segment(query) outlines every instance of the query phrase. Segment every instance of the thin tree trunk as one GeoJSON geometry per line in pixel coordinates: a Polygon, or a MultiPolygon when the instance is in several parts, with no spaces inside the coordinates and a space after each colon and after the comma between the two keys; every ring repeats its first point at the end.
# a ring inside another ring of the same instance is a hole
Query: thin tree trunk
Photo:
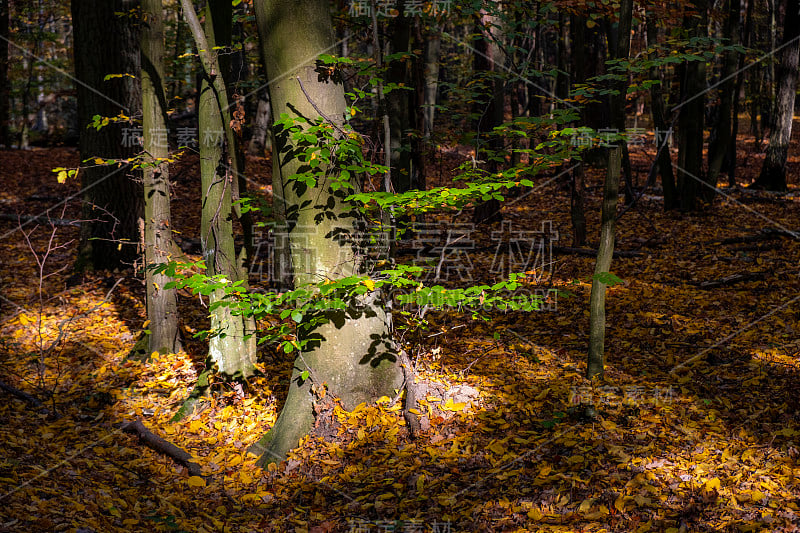
{"type": "MultiPolygon", "coordinates": [[[[414,89],[414,91],[403,89],[394,89],[384,96],[390,124],[390,142],[391,176],[394,192],[401,193],[414,189],[423,189],[421,166],[421,150],[414,133],[417,129],[415,109],[416,90],[420,90],[414,82],[416,77],[413,72],[417,68],[416,64],[419,60],[415,55],[414,59],[396,59],[388,63],[387,82],[414,89]]],[[[390,25],[391,33],[391,54],[412,53],[412,36],[411,19],[404,15],[405,0],[398,0],[396,6],[399,15],[391,19],[390,25]]]]}
{"type": "Polygon", "coordinates": [[[10,147],[11,143],[9,135],[10,111],[9,98],[10,100],[10,90],[8,74],[9,60],[9,49],[8,45],[9,31],[9,0],[0,0],[0,144],[6,147],[10,147]]]}
{"type": "Polygon", "coordinates": [[[435,107],[437,100],[439,77],[439,57],[441,46],[441,35],[435,28],[431,28],[427,34],[424,51],[424,136],[427,140],[432,134],[434,129],[435,111],[435,107]]]}
{"type": "MultiPolygon", "coordinates": [[[[718,181],[718,177],[728,152],[732,134],[732,109],[735,92],[737,61],[737,53],[733,50],[727,50],[724,55],[723,69],[721,74],[723,81],[719,87],[720,99],[719,110],[715,127],[715,134],[709,148],[708,174],[705,182],[710,186],[704,192],[703,196],[708,201],[712,201],[718,181]]],[[[727,44],[734,45],[738,44],[739,30],[740,0],[729,0],[728,17],[725,22],[724,35],[727,44]]]]}
{"type": "Polygon", "coordinates": [[[144,169],[144,218],[146,281],[146,305],[150,331],[148,355],[154,351],[173,353],[181,349],[178,318],[176,290],[163,288],[171,279],[163,274],[154,274],[150,267],[168,262],[173,243],[170,220],[169,170],[166,161],[168,156],[166,103],[164,91],[164,41],[162,0],[142,0],[141,44],[142,64],[141,70],[144,150],[150,166],[144,169]]]}
{"type": "MultiPolygon", "coordinates": [[[[615,233],[615,225],[623,151],[623,146],[619,142],[609,150],[608,164],[604,187],[604,195],[601,213],[601,227],[600,240],[590,298],[589,350],[588,349],[586,377],[591,378],[604,373],[604,348],[606,321],[605,299],[606,293],[606,284],[601,281],[602,275],[609,272],[613,256],[615,233]]],[[[621,0],[619,16],[619,36],[616,57],[625,59],[629,57],[630,45],[630,31],[632,20],[633,0],[621,0]]],[[[624,122],[625,107],[624,103],[627,89],[627,81],[620,81],[616,85],[617,94],[612,96],[612,113],[615,123],[619,122],[621,113],[624,122]]]]}
{"type": "MultiPolygon", "coordinates": [[[[577,165],[572,172],[570,184],[570,211],[573,234],[573,246],[578,247],[586,246],[585,193],[585,175],[583,162],[573,159],[570,164],[577,165]]],[[[585,58],[585,19],[573,13],[570,20],[570,27],[572,47],[572,78],[575,84],[585,83],[586,79],[585,58]]]]}
{"type": "MultiPolygon", "coordinates": [[[[201,27],[190,0],[182,0],[185,19],[194,38],[203,63],[204,75],[201,87],[198,115],[199,123],[202,200],[201,227],[201,243],[208,276],[223,276],[230,283],[246,280],[246,273],[235,249],[233,230],[233,193],[240,175],[236,152],[237,144],[230,126],[231,122],[226,85],[214,46],[227,46],[230,42],[231,4],[228,0],[209,0],[203,28],[201,27]]],[[[234,315],[226,304],[211,309],[211,326],[212,336],[209,340],[209,365],[216,364],[219,373],[229,379],[244,379],[255,373],[255,333],[241,315],[234,315]]],[[[217,289],[209,296],[211,306],[228,298],[223,289],[217,289]]]]}
{"type": "Polygon", "coordinates": [[[798,72],[798,61],[800,57],[800,45],[798,37],[800,37],[800,0],[786,0],[783,38],[782,43],[783,47],[780,51],[780,64],[778,70],[778,88],[776,102],[775,124],[771,132],[769,144],[759,178],[749,187],[774,191],[785,191],[787,187],[786,176],[786,164],[791,137],[798,72]]]}
{"type": "Polygon", "coordinates": [[[577,165],[573,170],[570,183],[571,192],[570,211],[573,233],[573,247],[582,247],[586,245],[585,195],[585,176],[582,162],[572,162],[577,165]]]}
{"type": "MultiPolygon", "coordinates": [[[[488,97],[488,102],[478,105],[476,110],[480,117],[477,122],[476,152],[475,157],[487,161],[487,169],[491,172],[497,172],[498,162],[492,159],[500,156],[499,151],[502,146],[502,139],[491,134],[494,128],[502,124],[504,111],[504,84],[499,74],[503,64],[502,53],[499,42],[500,36],[500,16],[482,10],[478,20],[479,30],[483,35],[475,44],[474,69],[476,73],[484,73],[485,79],[492,90],[488,97]]],[[[492,199],[476,205],[473,215],[473,222],[478,224],[498,222],[502,218],[500,201],[492,199]]],[[[499,9],[499,4],[495,3],[491,9],[499,9]]]]}
{"type": "MultiPolygon", "coordinates": [[[[661,178],[664,197],[664,210],[670,210],[678,207],[678,200],[673,171],[671,156],[667,136],[671,134],[668,129],[665,112],[662,84],[658,83],[651,86],[650,90],[651,102],[651,111],[654,128],[663,138],[656,136],[657,148],[657,164],[661,178]]],[[[646,24],[648,45],[651,46],[658,42],[658,32],[655,19],[652,15],[648,15],[646,24]]],[[[656,66],[649,71],[651,79],[656,80],[662,78],[656,66]]]]}
{"type": "MultiPolygon", "coordinates": [[[[315,328],[311,325],[315,316],[305,317],[298,328],[301,341],[319,339],[299,355],[296,361],[286,402],[275,425],[254,449],[261,453],[261,465],[282,460],[314,426],[314,383],[319,391],[325,382],[327,393],[339,398],[345,409],[351,409],[362,402],[371,401],[402,386],[403,376],[390,335],[385,312],[374,292],[366,295],[347,312],[332,310],[321,312],[328,322],[315,328]]],[[[343,87],[331,81],[321,82],[313,62],[307,61],[333,45],[333,33],[327,2],[319,0],[308,1],[301,10],[290,0],[256,0],[254,4],[268,77],[287,72],[287,76],[272,83],[269,87],[273,116],[288,114],[293,117],[301,115],[311,119],[322,113],[337,125],[342,124],[346,106],[343,87]],[[304,39],[296,39],[297,28],[304,28],[304,39]]],[[[360,220],[343,202],[343,194],[332,191],[328,182],[319,181],[304,191],[292,177],[300,167],[300,162],[288,155],[295,148],[287,135],[277,135],[275,149],[283,196],[291,213],[289,224],[295,287],[317,284],[322,279],[337,279],[358,273],[361,262],[341,239],[331,239],[332,235],[351,234],[360,220]],[[320,217],[323,209],[332,217],[320,217]]]]}
{"type": "MultiPolygon", "coordinates": [[[[740,54],[737,69],[737,75],[733,105],[732,128],[731,138],[728,149],[727,165],[728,181],[730,187],[736,187],[737,153],[737,141],[739,126],[739,117],[741,101],[741,95],[745,79],[744,64],[745,58],[745,54],[740,54]]],[[[756,0],[746,0],[747,4],[743,37],[744,46],[749,48],[751,40],[752,19],[753,7],[756,0]]]]}
{"type": "MultiPolygon", "coordinates": [[[[679,70],[681,77],[681,102],[687,102],[680,108],[679,125],[679,149],[677,173],[677,184],[680,200],[679,205],[682,210],[691,211],[697,208],[697,199],[702,180],[703,156],[703,143],[705,104],[706,73],[704,61],[685,61],[679,70]]],[[[695,37],[705,36],[706,31],[707,9],[705,0],[700,0],[695,3],[696,15],[687,15],[684,22],[689,35],[695,37]]]]}

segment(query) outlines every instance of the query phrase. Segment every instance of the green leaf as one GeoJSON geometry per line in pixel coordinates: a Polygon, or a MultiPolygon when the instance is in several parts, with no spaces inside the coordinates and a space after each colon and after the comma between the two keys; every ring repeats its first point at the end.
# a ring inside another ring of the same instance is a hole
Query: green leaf
{"type": "Polygon", "coordinates": [[[625,281],[614,274],[610,272],[601,272],[593,275],[592,279],[600,282],[608,286],[613,286],[624,282],[625,281]]]}

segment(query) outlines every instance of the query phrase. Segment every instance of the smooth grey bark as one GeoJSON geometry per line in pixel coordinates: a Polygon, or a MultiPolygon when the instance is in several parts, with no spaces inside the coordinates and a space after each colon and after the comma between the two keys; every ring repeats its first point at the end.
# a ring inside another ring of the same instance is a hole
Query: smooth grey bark
{"type": "Polygon", "coordinates": [[[798,64],[800,55],[800,0],[786,0],[785,7],[784,29],[780,54],[780,62],[777,73],[778,85],[775,107],[775,118],[765,159],[759,177],[750,187],[756,189],[762,189],[774,191],[783,191],[787,190],[786,173],[786,164],[791,136],[798,75],[798,64]]]}
{"type": "MultiPolygon", "coordinates": [[[[280,461],[313,428],[315,396],[324,385],[327,393],[339,398],[345,409],[351,409],[360,403],[372,401],[403,386],[403,374],[389,330],[387,316],[377,294],[372,292],[343,311],[331,310],[323,313],[328,323],[312,328],[306,316],[299,326],[299,337],[311,343],[295,360],[288,397],[275,425],[253,449],[261,454],[260,465],[280,461]],[[308,370],[308,379],[301,377],[308,370]]],[[[322,114],[338,126],[342,124],[346,108],[343,86],[329,79],[323,80],[309,59],[331,48],[334,41],[328,5],[324,0],[305,1],[299,10],[296,2],[288,0],[256,0],[254,4],[268,77],[287,72],[285,77],[275,80],[269,87],[273,116],[303,116],[311,121],[322,114]],[[297,28],[303,28],[303,39],[297,39],[297,28]]],[[[295,145],[286,135],[276,132],[274,158],[280,186],[274,193],[281,193],[287,208],[290,245],[295,287],[309,286],[325,279],[337,279],[360,272],[361,260],[353,249],[334,235],[352,233],[359,220],[359,215],[343,202],[341,194],[333,192],[328,181],[320,181],[312,187],[304,187],[291,177],[300,170],[300,161],[291,155],[295,145]]]]}
{"type": "MultiPolygon", "coordinates": [[[[184,16],[198,49],[204,72],[200,93],[198,114],[199,126],[202,205],[200,238],[208,276],[220,276],[231,283],[247,279],[247,273],[234,245],[233,220],[234,214],[233,197],[240,175],[235,136],[231,128],[231,115],[227,90],[215,47],[230,44],[231,4],[228,0],[209,0],[205,14],[205,25],[201,26],[190,0],[182,0],[184,16]]],[[[221,305],[211,310],[211,336],[209,340],[209,364],[217,365],[217,372],[227,379],[243,379],[255,374],[256,349],[253,322],[233,312],[229,306],[221,305]]],[[[229,300],[223,289],[217,289],[209,297],[210,304],[229,300]]]]}
{"type": "MultiPolygon", "coordinates": [[[[79,149],[81,161],[96,157],[119,160],[133,157],[141,149],[135,140],[135,123],[111,123],[99,130],[89,126],[93,116],[115,117],[122,113],[130,117],[138,115],[142,106],[138,80],[140,67],[139,34],[126,14],[140,6],[138,0],[73,0],[71,4],[74,38],[74,61],[76,78],[82,83],[76,84],[80,138],[79,149]],[[134,77],[125,76],[104,80],[107,74],[129,74],[134,77]]],[[[82,186],[85,191],[79,256],[75,266],[79,270],[90,267],[101,269],[126,268],[139,259],[140,223],[143,214],[143,196],[140,173],[127,166],[89,166],[81,170],[82,186]]]]}
{"type": "Polygon", "coordinates": [[[425,138],[429,138],[433,132],[435,121],[435,108],[437,101],[439,78],[439,57],[441,46],[441,36],[439,32],[432,28],[428,31],[424,49],[424,125],[423,134],[425,138]]]}
{"type": "Polygon", "coordinates": [[[174,353],[181,349],[176,290],[163,288],[171,280],[167,275],[154,273],[151,267],[169,262],[173,244],[170,215],[170,194],[167,134],[167,106],[164,88],[164,36],[162,0],[142,0],[141,39],[141,57],[142,125],[146,167],[143,172],[144,196],[144,243],[146,274],[146,305],[150,331],[148,355],[153,352],[174,353]]]}
{"type": "MultiPolygon", "coordinates": [[[[609,151],[607,172],[604,185],[604,194],[601,212],[601,232],[590,298],[589,343],[586,377],[591,378],[603,374],[605,358],[604,348],[606,321],[606,311],[605,307],[606,285],[598,278],[610,271],[613,255],[615,236],[615,226],[620,178],[624,146],[618,142],[609,151]]],[[[616,58],[628,58],[630,49],[630,33],[632,18],[633,0],[621,0],[619,15],[619,35],[616,58]]],[[[612,96],[612,114],[615,123],[619,123],[621,114],[624,123],[625,97],[627,89],[627,81],[622,81],[615,84],[617,94],[612,96]]]]}

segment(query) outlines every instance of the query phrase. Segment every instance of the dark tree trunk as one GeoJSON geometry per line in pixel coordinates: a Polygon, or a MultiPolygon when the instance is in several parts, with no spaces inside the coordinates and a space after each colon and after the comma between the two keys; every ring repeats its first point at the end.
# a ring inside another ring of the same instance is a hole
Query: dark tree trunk
{"type": "Polygon", "coordinates": [[[800,1],[796,0],[786,0],[785,7],[784,29],[782,43],[783,47],[780,51],[780,62],[777,73],[778,83],[775,120],[765,158],[759,178],[749,187],[774,191],[785,191],[787,187],[786,176],[786,164],[791,136],[797,83],[800,48],[800,1]]]}
{"type": "MultiPolygon", "coordinates": [[[[570,188],[570,211],[573,233],[573,246],[578,247],[586,246],[585,193],[585,175],[583,163],[574,158],[570,165],[576,165],[571,175],[570,188]]],[[[572,38],[572,78],[575,84],[580,84],[586,82],[586,72],[584,59],[585,49],[585,19],[573,14],[570,21],[570,30],[572,38]]]]}
{"type": "MultiPolygon", "coordinates": [[[[720,172],[727,156],[732,134],[732,108],[734,99],[737,98],[735,92],[737,63],[737,53],[732,50],[727,50],[724,55],[723,68],[721,74],[723,80],[719,87],[720,99],[716,123],[714,128],[715,132],[709,147],[707,183],[709,187],[705,189],[703,196],[708,201],[712,201],[720,172]]],[[[729,0],[728,16],[725,23],[723,36],[728,44],[735,45],[739,42],[739,34],[740,0],[729,0]]]]}
{"type": "MultiPolygon", "coordinates": [[[[679,149],[677,173],[677,185],[680,210],[691,211],[698,207],[697,200],[703,181],[702,175],[703,165],[703,141],[705,106],[706,72],[704,61],[685,61],[678,70],[681,82],[681,104],[679,120],[679,149]]],[[[699,0],[690,14],[686,15],[683,25],[691,37],[701,37],[705,35],[707,15],[706,0],[699,0]]]]}
{"type": "Polygon", "coordinates": [[[10,118],[9,107],[10,91],[8,74],[9,58],[9,49],[8,45],[9,31],[9,0],[0,0],[0,145],[7,147],[11,144],[9,136],[9,124],[10,118]]]}
{"type": "MultiPolygon", "coordinates": [[[[420,81],[415,72],[419,67],[420,58],[415,55],[413,59],[396,59],[388,63],[387,82],[414,89],[395,89],[386,94],[385,100],[388,113],[390,129],[390,146],[391,180],[395,192],[402,193],[414,189],[425,189],[422,181],[421,154],[417,124],[416,107],[417,91],[422,90],[415,82],[420,81]]],[[[412,53],[412,20],[404,15],[404,0],[399,0],[396,6],[399,16],[392,18],[390,23],[391,39],[391,54],[412,53]]]]}
{"type": "MultiPolygon", "coordinates": [[[[135,155],[141,149],[136,140],[138,131],[132,123],[111,123],[99,130],[90,126],[93,116],[115,117],[122,113],[129,117],[140,115],[141,97],[139,85],[139,35],[133,19],[127,15],[140,4],[135,0],[73,0],[71,4],[74,36],[74,58],[76,78],[81,82],[76,84],[80,138],[79,147],[81,160],[98,157],[105,159],[123,159],[135,155]],[[103,81],[107,74],[131,74],[124,76],[103,81]]],[[[113,269],[133,264],[139,256],[140,224],[143,214],[143,197],[140,173],[127,166],[96,166],[90,163],[81,172],[83,187],[86,191],[79,257],[75,268],[113,269]]]]}
{"type": "MultiPolygon", "coordinates": [[[[485,102],[477,104],[476,112],[479,117],[476,126],[477,133],[476,144],[476,159],[487,160],[487,169],[491,172],[497,172],[498,162],[493,159],[499,157],[499,151],[502,146],[502,138],[491,134],[494,128],[502,124],[504,107],[504,85],[500,73],[500,68],[503,62],[502,53],[498,41],[500,36],[499,17],[483,11],[480,16],[478,30],[483,36],[475,42],[474,69],[476,74],[484,76],[485,83],[490,89],[485,102]]],[[[497,222],[502,219],[500,202],[494,198],[476,206],[473,215],[473,222],[480,224],[497,222]]]]}
{"type": "MultiPolygon", "coordinates": [[[[668,137],[671,133],[667,125],[662,84],[655,84],[650,87],[651,105],[651,111],[654,129],[660,134],[655,137],[657,145],[657,164],[662,183],[664,198],[664,210],[670,210],[678,207],[678,200],[674,177],[668,137]]],[[[652,45],[658,42],[658,32],[655,18],[649,14],[646,23],[648,45],[652,45]]],[[[657,68],[653,67],[650,71],[650,77],[654,80],[660,79],[661,75],[657,68]]]]}
{"type": "MultiPolygon", "coordinates": [[[[743,89],[745,78],[744,66],[745,56],[741,54],[738,60],[736,84],[733,104],[732,121],[732,131],[730,141],[728,147],[728,155],[726,159],[726,169],[728,176],[728,183],[731,188],[737,185],[736,179],[737,161],[737,141],[739,126],[739,115],[741,104],[741,94],[743,89]]],[[[752,17],[755,0],[746,0],[747,4],[744,29],[742,39],[746,48],[750,47],[752,28],[752,17]]]]}

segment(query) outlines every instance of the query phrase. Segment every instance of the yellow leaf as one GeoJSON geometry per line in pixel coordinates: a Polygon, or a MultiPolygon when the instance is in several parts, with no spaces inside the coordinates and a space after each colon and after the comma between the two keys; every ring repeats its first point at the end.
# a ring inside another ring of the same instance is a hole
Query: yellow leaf
{"type": "Polygon", "coordinates": [[[370,291],[374,290],[375,286],[375,282],[374,281],[370,279],[367,279],[362,282],[370,291]]]}
{"type": "Polygon", "coordinates": [[[19,315],[18,319],[20,324],[24,326],[25,326],[32,322],[32,320],[23,313],[19,315]]]}
{"type": "Polygon", "coordinates": [[[704,490],[708,492],[720,488],[721,484],[719,479],[715,477],[706,481],[704,485],[704,490]]]}
{"type": "Polygon", "coordinates": [[[594,500],[595,499],[592,498],[585,500],[581,503],[579,507],[579,511],[580,513],[584,513],[588,512],[591,508],[594,501],[594,500]]]}
{"type": "Polygon", "coordinates": [[[442,410],[449,411],[461,411],[465,408],[466,404],[463,402],[453,403],[452,399],[448,399],[445,404],[442,408],[442,410]]]}
{"type": "Polygon", "coordinates": [[[528,511],[527,516],[531,519],[536,521],[541,520],[543,516],[541,512],[540,512],[538,508],[533,508],[528,511]]]}
{"type": "Polygon", "coordinates": [[[426,475],[422,474],[417,478],[416,483],[416,489],[418,493],[421,493],[423,490],[425,476],[426,475]]]}
{"type": "Polygon", "coordinates": [[[505,449],[502,443],[498,441],[496,441],[487,446],[491,451],[499,455],[502,455],[505,451],[505,449]]]}
{"type": "Polygon", "coordinates": [[[624,497],[621,493],[614,502],[614,506],[619,512],[624,512],[625,508],[624,497]]]}
{"type": "Polygon", "coordinates": [[[95,164],[100,165],[104,164],[106,162],[101,158],[95,158],[94,161],[95,164]]]}
{"type": "Polygon", "coordinates": [[[62,184],[66,182],[67,176],[67,171],[65,170],[61,170],[57,175],[57,179],[58,183],[62,184]]]}
{"type": "Polygon", "coordinates": [[[187,479],[187,484],[191,487],[202,487],[206,486],[206,482],[202,477],[198,476],[192,476],[187,479]]]}
{"type": "Polygon", "coordinates": [[[245,484],[250,484],[254,481],[252,477],[249,473],[245,471],[241,471],[239,474],[239,478],[242,483],[245,484]]]}

